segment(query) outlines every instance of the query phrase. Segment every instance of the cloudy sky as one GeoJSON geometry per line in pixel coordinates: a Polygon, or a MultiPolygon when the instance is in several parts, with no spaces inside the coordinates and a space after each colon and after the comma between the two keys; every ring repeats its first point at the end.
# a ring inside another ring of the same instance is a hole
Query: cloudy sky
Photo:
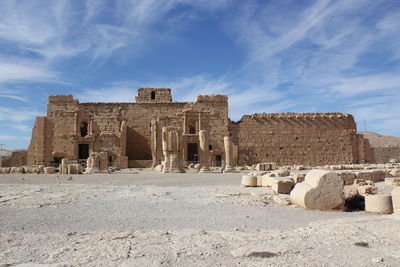
{"type": "Polygon", "coordinates": [[[8,149],[27,148],[35,116],[45,115],[48,94],[72,94],[82,102],[133,102],[136,87],[172,87],[174,101],[194,101],[196,94],[229,94],[230,118],[238,121],[242,115],[260,112],[344,112],[354,114],[360,130],[364,130],[364,119],[369,130],[388,135],[400,136],[400,0],[321,0],[317,1],[295,0],[264,1],[216,0],[70,0],[66,1],[34,0],[18,1],[2,0],[0,7],[0,143],[4,143],[8,149]]]}

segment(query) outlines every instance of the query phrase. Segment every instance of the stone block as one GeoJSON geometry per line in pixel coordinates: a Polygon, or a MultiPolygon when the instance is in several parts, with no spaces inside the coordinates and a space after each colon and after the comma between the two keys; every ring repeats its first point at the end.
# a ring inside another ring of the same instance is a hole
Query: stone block
{"type": "Polygon", "coordinates": [[[262,186],[262,180],[263,176],[262,175],[258,175],[257,178],[257,186],[260,187],[262,186]]]}
{"type": "Polygon", "coordinates": [[[341,171],[340,176],[342,179],[345,185],[349,185],[353,184],[355,179],[356,179],[356,175],[354,173],[350,172],[342,172],[341,171]]]}
{"type": "Polygon", "coordinates": [[[356,178],[356,179],[371,180],[372,180],[372,173],[370,172],[364,171],[366,172],[355,172],[356,178]]]}
{"type": "Polygon", "coordinates": [[[10,172],[12,174],[24,174],[25,172],[24,173],[24,168],[22,167],[11,167],[10,172]]]}
{"type": "Polygon", "coordinates": [[[161,164],[158,165],[153,169],[158,172],[162,172],[163,165],[161,164]]]}
{"type": "Polygon", "coordinates": [[[385,176],[386,176],[385,172],[380,170],[373,170],[371,176],[372,174],[372,179],[370,179],[374,182],[378,182],[383,181],[385,180],[385,176]]]}
{"type": "Polygon", "coordinates": [[[294,174],[292,177],[294,182],[296,183],[300,183],[304,181],[305,179],[306,174],[301,173],[296,173],[298,174],[294,174]]]}
{"type": "Polygon", "coordinates": [[[56,170],[56,168],[54,167],[45,167],[44,169],[44,173],[47,174],[54,174],[56,170]]]}
{"type": "Polygon", "coordinates": [[[10,167],[4,167],[0,168],[0,174],[9,174],[11,169],[10,167]]]}
{"type": "Polygon", "coordinates": [[[244,175],[242,176],[242,180],[241,182],[242,186],[247,187],[257,187],[257,176],[244,175]]]}
{"type": "Polygon", "coordinates": [[[400,213],[400,186],[396,186],[392,191],[391,193],[392,197],[392,201],[393,209],[394,213],[400,213]]]}
{"type": "Polygon", "coordinates": [[[385,178],[385,184],[392,186],[400,186],[400,177],[389,177],[385,178]]]}
{"type": "Polygon", "coordinates": [[[337,173],[324,170],[312,170],[306,174],[304,183],[298,183],[290,193],[291,203],[303,208],[319,210],[328,210],[336,208],[343,204],[343,199],[342,195],[343,189],[343,181],[337,173]]]}
{"type": "Polygon", "coordinates": [[[295,170],[303,170],[306,168],[302,165],[295,165],[295,170]]]}
{"type": "Polygon", "coordinates": [[[389,214],[393,213],[392,195],[366,195],[365,198],[365,210],[368,212],[384,214],[389,214]]]}
{"type": "Polygon", "coordinates": [[[24,172],[24,173],[29,174],[36,174],[38,173],[38,169],[37,166],[23,166],[24,172]]]}
{"type": "Polygon", "coordinates": [[[393,177],[400,177],[400,170],[399,168],[395,168],[395,169],[390,170],[389,174],[393,177]]]}
{"type": "Polygon", "coordinates": [[[377,194],[378,192],[378,188],[376,186],[370,185],[363,185],[358,187],[357,186],[357,190],[358,194],[362,195],[373,194],[377,194]]]}
{"type": "Polygon", "coordinates": [[[271,188],[275,193],[284,194],[289,194],[291,191],[294,185],[295,184],[293,180],[289,178],[271,177],[270,176],[269,183],[269,184],[271,188]]]}
{"type": "Polygon", "coordinates": [[[272,163],[258,163],[255,167],[257,171],[268,171],[276,169],[276,164],[272,163]]]}
{"type": "Polygon", "coordinates": [[[37,173],[39,174],[43,174],[44,172],[44,170],[45,166],[43,165],[39,165],[37,168],[37,173]]]}
{"type": "Polygon", "coordinates": [[[129,161],[127,156],[119,156],[117,160],[117,167],[123,169],[128,168],[128,163],[129,161]]]}
{"type": "Polygon", "coordinates": [[[286,177],[290,175],[290,171],[286,169],[282,169],[284,170],[277,170],[272,173],[275,174],[277,176],[282,177],[286,177]]]}

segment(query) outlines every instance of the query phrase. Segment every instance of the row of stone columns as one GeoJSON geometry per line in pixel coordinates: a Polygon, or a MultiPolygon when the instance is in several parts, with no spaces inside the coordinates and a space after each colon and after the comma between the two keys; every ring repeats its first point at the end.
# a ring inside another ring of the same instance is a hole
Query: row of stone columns
{"type": "MultiPolygon", "coordinates": [[[[185,172],[183,164],[182,151],[182,134],[178,127],[172,126],[162,127],[162,149],[164,157],[164,161],[162,163],[162,169],[164,173],[178,173],[185,172]]],[[[209,161],[210,163],[209,138],[209,134],[207,130],[200,130],[199,133],[200,161],[200,167],[199,172],[205,173],[210,172],[209,161]]],[[[226,136],[224,139],[225,161],[225,165],[224,172],[235,172],[235,169],[233,168],[234,154],[234,145],[230,136],[226,136]]]]}

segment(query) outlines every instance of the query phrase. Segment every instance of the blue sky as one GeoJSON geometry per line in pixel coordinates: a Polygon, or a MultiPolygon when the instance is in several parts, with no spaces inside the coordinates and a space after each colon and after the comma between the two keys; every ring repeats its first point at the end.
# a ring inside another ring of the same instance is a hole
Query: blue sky
{"type": "Polygon", "coordinates": [[[229,94],[230,118],[238,121],[242,115],[260,112],[345,112],[355,115],[359,130],[363,130],[366,119],[367,129],[382,134],[400,136],[400,0],[322,0],[316,1],[294,0],[265,1],[215,0],[126,0],[14,1],[0,1],[0,141],[8,149],[27,148],[35,116],[45,115],[48,94],[72,94],[82,102],[133,102],[137,87],[172,87],[174,101],[193,101],[198,94],[229,94]]]}

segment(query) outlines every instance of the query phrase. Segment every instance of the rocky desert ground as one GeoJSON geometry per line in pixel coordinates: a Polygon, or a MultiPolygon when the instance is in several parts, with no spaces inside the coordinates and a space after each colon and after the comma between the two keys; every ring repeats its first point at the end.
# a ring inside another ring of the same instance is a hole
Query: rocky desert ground
{"type": "Polygon", "coordinates": [[[242,173],[225,174],[219,173],[203,174],[197,173],[173,174],[163,174],[147,170],[131,169],[110,174],[68,175],[5,174],[0,176],[0,266],[294,266],[400,266],[400,216],[369,214],[365,212],[321,211],[304,210],[288,205],[279,205],[275,200],[279,197],[266,187],[244,188],[240,186],[242,173]]]}

